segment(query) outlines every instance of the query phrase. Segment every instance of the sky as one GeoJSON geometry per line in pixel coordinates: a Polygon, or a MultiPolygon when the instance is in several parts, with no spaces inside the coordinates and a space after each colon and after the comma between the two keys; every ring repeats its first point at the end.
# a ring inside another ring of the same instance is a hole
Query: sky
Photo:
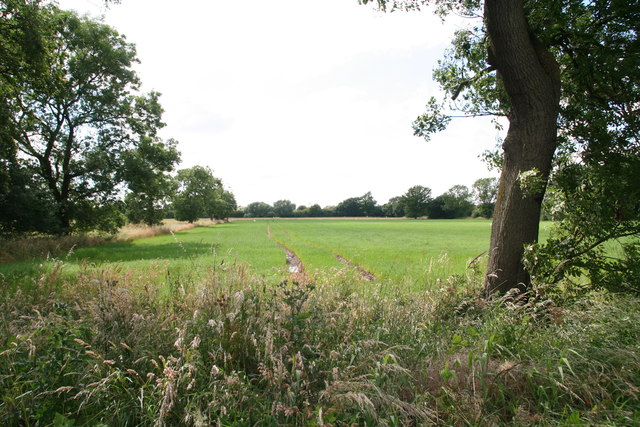
{"type": "Polygon", "coordinates": [[[455,118],[447,130],[433,136],[429,142],[413,135],[411,125],[431,96],[441,95],[431,75],[456,29],[466,23],[455,17],[444,23],[428,11],[386,14],[352,0],[179,0],[126,0],[106,8],[101,0],[58,0],[60,7],[102,19],[136,45],[139,61],[135,68],[143,83],[142,91],[160,91],[166,126],[160,136],[178,140],[182,158],[179,169],[199,165],[210,167],[233,193],[241,207],[258,200],[271,204],[284,198],[300,205],[336,205],[346,198],[360,196],[370,191],[380,205],[415,185],[430,187],[435,197],[457,184],[471,186],[476,179],[494,175],[478,157],[484,150],[494,148],[499,135],[488,118],[455,118]]]}

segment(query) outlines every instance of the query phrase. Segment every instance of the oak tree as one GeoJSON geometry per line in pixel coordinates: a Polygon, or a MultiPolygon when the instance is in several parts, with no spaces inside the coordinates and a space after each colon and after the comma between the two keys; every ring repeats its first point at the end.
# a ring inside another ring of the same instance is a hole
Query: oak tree
{"type": "MultiPolygon", "coordinates": [[[[611,227],[598,226],[596,236],[588,221],[574,221],[574,245],[587,241],[582,250],[587,253],[609,239],[638,232],[637,203],[624,201],[625,192],[635,198],[638,192],[638,109],[640,104],[638,40],[640,11],[639,2],[566,0],[561,2],[549,0],[405,0],[376,0],[380,8],[411,10],[430,3],[441,16],[453,12],[472,18],[471,25],[456,32],[450,49],[434,71],[434,76],[452,100],[446,106],[472,116],[490,114],[505,116],[510,123],[499,155],[501,171],[491,236],[485,294],[502,293],[514,288],[525,289],[530,286],[530,273],[524,268],[523,257],[525,250],[537,241],[541,206],[557,150],[555,167],[565,195],[566,210],[576,213],[591,200],[598,213],[590,217],[598,224],[616,225],[611,227]],[[616,169],[624,176],[613,185],[606,184],[614,178],[616,169]]],[[[427,111],[414,122],[414,133],[425,137],[444,128],[451,119],[444,110],[445,105],[432,98],[427,105],[427,111]]]]}
{"type": "MultiPolygon", "coordinates": [[[[170,170],[178,159],[174,146],[159,139],[157,132],[163,126],[157,92],[146,95],[138,92],[140,82],[132,67],[137,60],[134,46],[126,42],[125,38],[107,25],[34,1],[4,3],[0,10],[7,20],[2,22],[2,41],[7,43],[1,55],[17,59],[4,65],[10,69],[0,77],[0,90],[3,96],[2,111],[2,162],[18,174],[31,177],[18,188],[19,181],[14,181],[3,190],[2,198],[15,198],[17,192],[46,191],[44,201],[49,204],[50,227],[45,232],[68,233],[75,230],[98,229],[113,231],[123,222],[121,194],[126,189],[127,179],[134,186],[135,177],[126,171],[127,158],[137,157],[143,160],[148,171],[170,170]],[[34,38],[36,43],[20,42],[20,36],[34,38]],[[28,32],[22,31],[20,25],[23,21],[29,23],[28,32]],[[29,19],[19,18],[28,12],[29,19]],[[36,53],[26,50],[30,46],[36,53]]],[[[26,209],[32,208],[26,199],[22,199],[26,209]]],[[[4,217],[3,228],[10,222],[4,217]]],[[[16,229],[11,223],[8,228],[16,229]]]]}

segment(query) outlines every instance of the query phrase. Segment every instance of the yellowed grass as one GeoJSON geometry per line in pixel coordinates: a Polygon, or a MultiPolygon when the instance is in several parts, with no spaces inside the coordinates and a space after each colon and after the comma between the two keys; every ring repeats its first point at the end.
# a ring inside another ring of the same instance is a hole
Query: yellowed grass
{"type": "Polygon", "coordinates": [[[64,236],[29,236],[0,240],[0,263],[15,262],[38,258],[57,257],[68,253],[79,247],[92,247],[111,241],[129,241],[188,230],[196,227],[213,225],[218,222],[207,219],[201,219],[193,223],[167,219],[161,225],[151,226],[140,224],[129,224],[121,228],[115,236],[108,236],[96,234],[84,234],[64,236]]]}
{"type": "Polygon", "coordinates": [[[0,241],[0,263],[21,261],[36,258],[45,258],[54,257],[68,253],[79,247],[89,247],[99,245],[105,243],[106,237],[95,235],[70,235],[68,236],[31,236],[8,239],[0,241]]]}

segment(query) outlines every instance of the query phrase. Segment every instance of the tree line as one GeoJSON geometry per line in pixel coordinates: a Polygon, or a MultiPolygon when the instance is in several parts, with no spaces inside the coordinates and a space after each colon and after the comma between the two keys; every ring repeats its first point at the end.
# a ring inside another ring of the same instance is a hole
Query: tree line
{"type": "Polygon", "coordinates": [[[263,202],[254,202],[239,210],[232,216],[253,218],[262,217],[280,217],[284,218],[297,217],[403,217],[415,218],[426,217],[433,219],[445,219],[475,217],[492,218],[497,192],[497,178],[483,178],[476,180],[471,189],[463,185],[455,185],[446,192],[433,198],[431,189],[420,185],[414,186],[409,189],[402,195],[390,198],[387,203],[380,205],[369,192],[361,196],[348,198],[334,206],[322,207],[318,204],[297,206],[289,200],[278,200],[273,205],[263,202]]]}

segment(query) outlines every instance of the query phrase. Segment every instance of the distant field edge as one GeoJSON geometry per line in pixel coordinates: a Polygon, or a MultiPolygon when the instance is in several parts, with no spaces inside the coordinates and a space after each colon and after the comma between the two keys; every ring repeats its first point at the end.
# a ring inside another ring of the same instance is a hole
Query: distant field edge
{"type": "Polygon", "coordinates": [[[384,220],[395,221],[402,220],[409,221],[407,220],[416,221],[430,221],[453,220],[468,220],[472,221],[479,220],[486,220],[486,218],[466,218],[444,219],[416,219],[404,217],[257,217],[253,218],[229,218],[230,222],[240,221],[263,220],[384,220]]]}

